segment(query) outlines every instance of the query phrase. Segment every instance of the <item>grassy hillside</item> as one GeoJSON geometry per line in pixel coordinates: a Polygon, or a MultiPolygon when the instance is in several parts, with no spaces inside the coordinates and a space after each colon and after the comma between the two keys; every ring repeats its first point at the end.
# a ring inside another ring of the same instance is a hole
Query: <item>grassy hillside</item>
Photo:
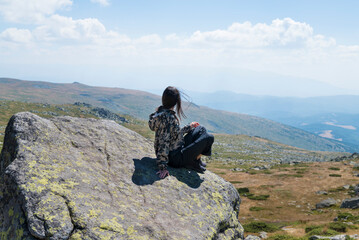
{"type": "Polygon", "coordinates": [[[154,135],[152,131],[148,128],[147,122],[139,120],[127,115],[115,114],[117,115],[116,119],[110,115],[111,116],[104,116],[100,117],[101,110],[100,112],[98,108],[86,105],[79,104],[81,105],[66,104],[62,105],[50,104],[34,103],[30,103],[15,101],[0,101],[0,151],[2,148],[6,125],[13,114],[20,112],[28,111],[45,118],[51,118],[57,116],[70,116],[74,117],[97,118],[95,119],[101,118],[113,120],[124,126],[137,132],[143,136],[149,139],[153,139],[154,135]]]}
{"type": "Polygon", "coordinates": [[[333,152],[328,152],[310,151],[293,147],[257,137],[252,137],[244,135],[215,134],[215,141],[213,147],[213,155],[209,161],[215,165],[226,166],[226,168],[241,168],[246,170],[254,166],[265,166],[283,163],[304,162],[318,162],[327,161],[339,156],[343,156],[343,153],[333,152]]]}
{"type": "MultiPolygon", "coordinates": [[[[215,134],[215,142],[213,146],[213,156],[208,161],[230,167],[238,167],[258,165],[274,164],[298,161],[326,161],[339,156],[343,155],[343,153],[333,152],[318,152],[301,149],[282,144],[258,137],[254,137],[243,135],[215,134]]],[[[59,105],[53,104],[31,103],[12,101],[0,101],[0,147],[1,149],[6,125],[12,115],[18,112],[27,111],[34,113],[42,117],[48,118],[65,115],[76,117],[86,117],[99,118],[98,109],[88,104],[69,104],[59,105]]],[[[127,115],[123,115],[115,114],[119,120],[114,119],[120,124],[137,132],[150,140],[154,140],[154,133],[148,127],[147,121],[139,120],[127,115]]],[[[101,118],[113,119],[114,117],[105,116],[101,118]]]]}
{"type": "MultiPolygon", "coordinates": [[[[92,87],[78,83],[68,84],[57,84],[45,82],[25,81],[4,78],[0,80],[0,98],[6,100],[12,100],[32,102],[39,102],[57,104],[70,104],[76,102],[85,102],[97,106],[103,107],[119,113],[131,115],[137,118],[147,119],[149,114],[160,104],[160,97],[156,95],[140,91],[131,90],[116,88],[92,87]]],[[[219,133],[242,134],[253,136],[258,136],[289,145],[310,150],[333,151],[348,151],[353,152],[359,150],[358,146],[348,144],[320,137],[302,130],[261,118],[248,115],[216,110],[192,104],[184,104],[188,118],[183,121],[185,124],[194,120],[199,122],[213,132],[219,133]]]]}

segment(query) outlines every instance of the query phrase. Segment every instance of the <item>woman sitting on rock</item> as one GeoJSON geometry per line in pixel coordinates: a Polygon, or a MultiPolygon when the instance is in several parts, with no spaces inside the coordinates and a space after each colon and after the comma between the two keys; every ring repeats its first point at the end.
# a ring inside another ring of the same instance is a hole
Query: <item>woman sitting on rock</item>
{"type": "Polygon", "coordinates": [[[214,139],[213,135],[208,133],[204,127],[195,122],[180,128],[179,121],[180,117],[185,117],[181,105],[181,96],[179,91],[174,87],[169,86],[165,89],[162,96],[162,105],[156,109],[156,111],[149,116],[149,126],[152,131],[155,131],[155,141],[154,146],[156,154],[159,171],[157,173],[160,178],[164,178],[170,174],[167,169],[167,165],[177,168],[185,167],[196,171],[202,173],[205,171],[206,164],[201,161],[201,155],[211,156],[211,149],[214,139]],[[173,110],[176,106],[176,112],[173,110]]]}

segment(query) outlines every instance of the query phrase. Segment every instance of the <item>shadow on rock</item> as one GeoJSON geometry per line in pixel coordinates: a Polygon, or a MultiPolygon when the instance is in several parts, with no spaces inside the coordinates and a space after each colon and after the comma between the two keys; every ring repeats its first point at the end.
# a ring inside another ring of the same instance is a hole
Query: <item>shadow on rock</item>
{"type": "MultiPolygon", "coordinates": [[[[140,160],[138,159],[133,159],[135,168],[132,178],[133,183],[140,186],[153,184],[156,181],[161,180],[156,173],[157,172],[156,159],[145,157],[140,160]]],[[[200,187],[200,186],[203,181],[197,172],[183,168],[173,168],[169,167],[168,169],[172,177],[176,177],[180,181],[192,188],[196,188],[200,187]]]]}

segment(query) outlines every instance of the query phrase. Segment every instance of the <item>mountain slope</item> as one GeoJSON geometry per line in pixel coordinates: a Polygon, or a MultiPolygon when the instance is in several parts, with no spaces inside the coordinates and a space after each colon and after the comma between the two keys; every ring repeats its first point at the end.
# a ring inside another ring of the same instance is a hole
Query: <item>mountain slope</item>
{"type": "Polygon", "coordinates": [[[285,97],[263,96],[254,96],[229,92],[219,91],[211,93],[200,93],[190,92],[194,102],[212,108],[254,115],[292,126],[322,136],[333,139],[337,139],[347,143],[358,145],[359,143],[358,125],[359,113],[358,104],[359,106],[359,95],[353,95],[324,96],[307,98],[285,97]]]}
{"type": "MultiPolygon", "coordinates": [[[[0,99],[34,102],[41,102],[58,104],[80,102],[85,102],[97,106],[104,107],[123,114],[128,114],[143,119],[147,119],[149,114],[159,105],[161,101],[159,96],[145,92],[118,88],[93,87],[78,83],[68,84],[58,84],[46,82],[26,81],[0,78],[0,99]]],[[[215,110],[207,107],[199,106],[192,104],[184,104],[184,109],[188,116],[183,122],[184,124],[196,120],[208,128],[212,132],[236,134],[243,134],[253,136],[257,136],[281,143],[310,150],[333,151],[347,151],[352,152],[358,150],[357,146],[320,137],[305,131],[269,120],[244,114],[215,110]]]]}

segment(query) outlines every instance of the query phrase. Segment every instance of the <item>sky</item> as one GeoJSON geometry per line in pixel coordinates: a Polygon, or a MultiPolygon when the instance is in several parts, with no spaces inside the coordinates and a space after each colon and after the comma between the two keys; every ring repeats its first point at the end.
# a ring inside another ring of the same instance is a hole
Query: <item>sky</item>
{"type": "Polygon", "coordinates": [[[0,77],[4,77],[66,83],[75,81],[90,85],[127,88],[151,91],[159,91],[170,84],[189,91],[211,92],[221,90],[251,94],[285,96],[301,96],[351,94],[359,94],[359,13],[359,1],[353,0],[336,1],[332,0],[303,0],[299,1],[277,0],[228,0],[224,1],[198,0],[127,0],[0,0],[0,77]]]}

